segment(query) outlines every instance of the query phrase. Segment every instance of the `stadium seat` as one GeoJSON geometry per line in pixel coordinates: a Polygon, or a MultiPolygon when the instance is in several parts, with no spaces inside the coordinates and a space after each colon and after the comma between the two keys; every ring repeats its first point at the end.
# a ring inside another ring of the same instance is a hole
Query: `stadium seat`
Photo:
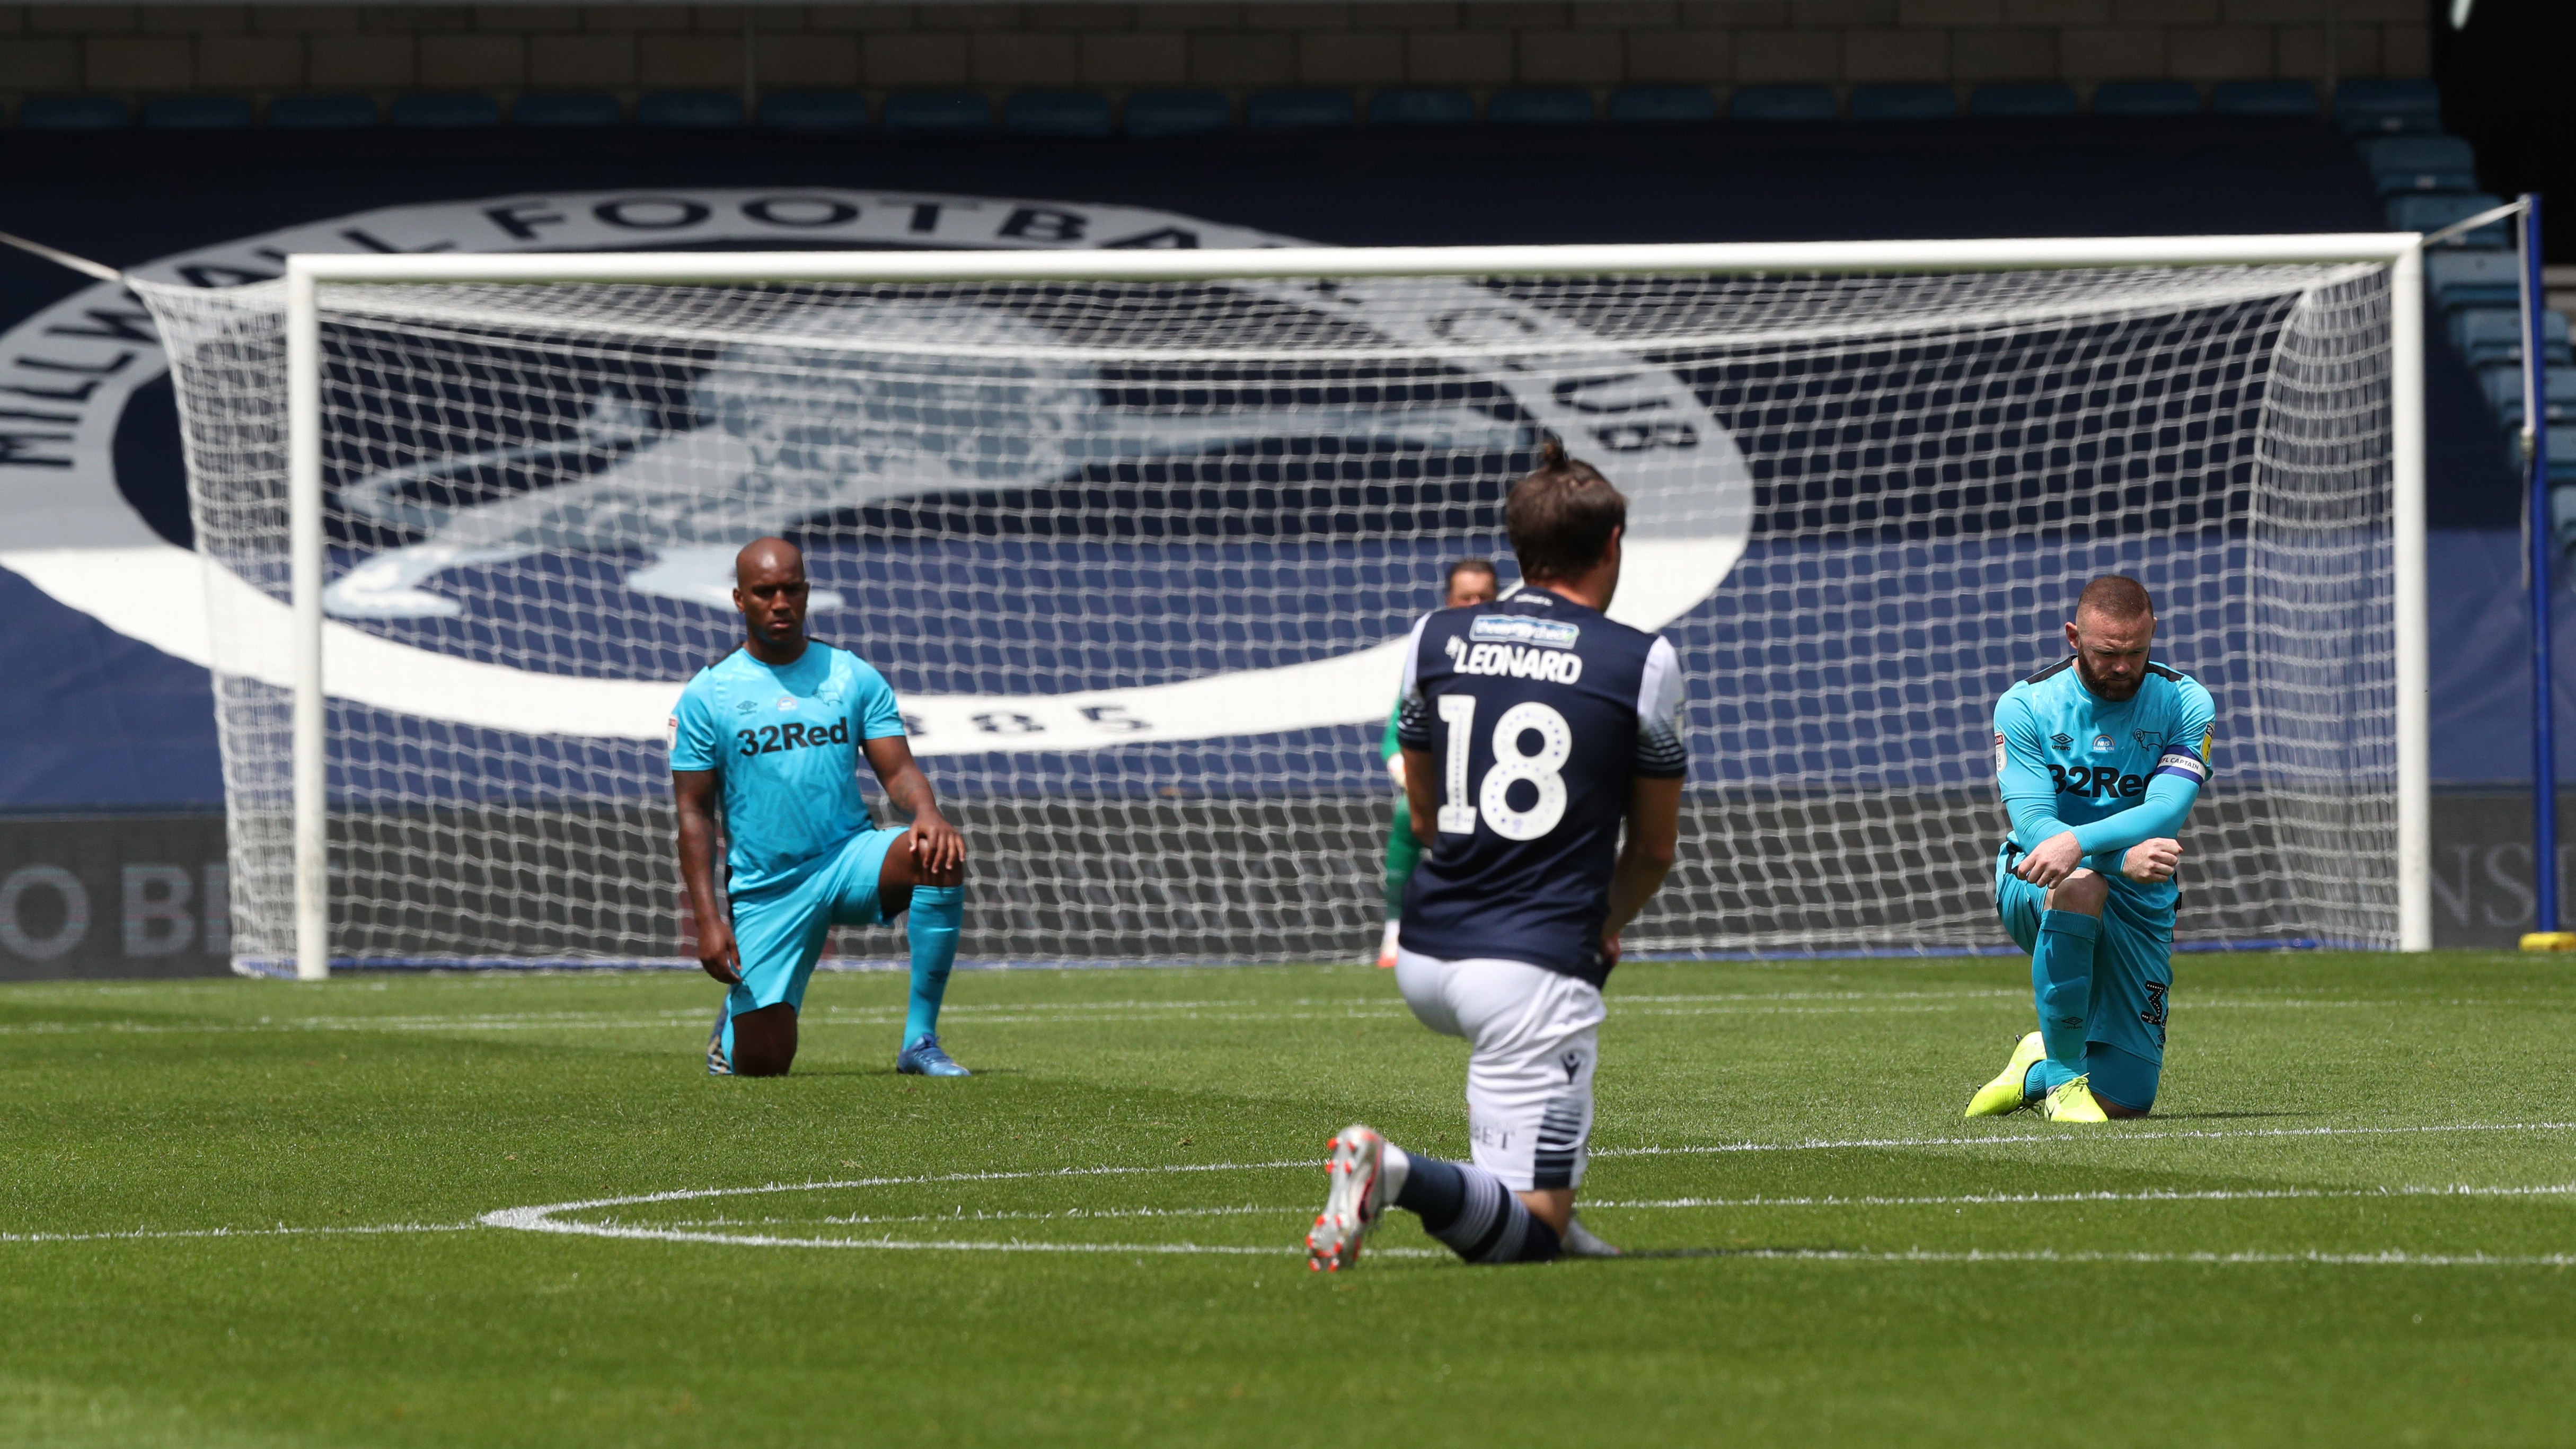
{"type": "Polygon", "coordinates": [[[1592,93],[1579,89],[1561,88],[1557,89],[1515,89],[1496,92],[1491,99],[1488,112],[1492,124],[1587,124],[1598,118],[1592,93]]]}
{"type": "Polygon", "coordinates": [[[2169,81],[2113,82],[2098,86],[2093,93],[2093,111],[2096,115],[2130,117],[2168,117],[2198,115],[2202,109],[2201,95],[2197,87],[2187,82],[2169,81]]]}
{"type": "Polygon", "coordinates": [[[1610,98],[1608,116],[1611,121],[1623,123],[1681,123],[1714,121],[1718,114],[1715,96],[1702,87],[1639,87],[1616,90],[1610,98]]]}
{"type": "Polygon", "coordinates": [[[1326,90],[1303,90],[1255,94],[1247,103],[1246,119],[1248,128],[1259,131],[1338,129],[1356,125],[1357,109],[1349,92],[1326,90]]]}
{"type": "MultiPolygon", "coordinates": [[[[2392,230],[2431,233],[2504,204],[2500,198],[2490,194],[2414,194],[2395,195],[2385,205],[2392,230]]],[[[2499,220],[2450,240],[2447,245],[2468,248],[2502,248],[2509,245],[2506,223],[2499,220]]]]}
{"type": "Polygon", "coordinates": [[[1203,135],[1227,131],[1233,124],[1232,104],[1225,93],[1217,91],[1163,91],[1131,93],[1126,104],[1123,122],[1124,133],[1133,137],[1161,137],[1203,135]]]}
{"type": "Polygon", "coordinates": [[[273,99],[267,107],[267,122],[271,127],[293,129],[337,129],[369,127],[378,124],[380,116],[375,100],[365,96],[342,95],[338,96],[284,96],[273,99]]]}
{"type": "Polygon", "coordinates": [[[469,93],[403,97],[394,100],[391,113],[392,122],[396,127],[427,129],[476,128],[499,126],[501,119],[500,105],[495,97],[469,93]]]}
{"type": "Polygon", "coordinates": [[[1970,96],[1969,114],[1980,117],[2060,117],[2080,114],[2081,108],[2074,89],[2062,84],[1979,85],[1970,96]]]}
{"type": "Polygon", "coordinates": [[[624,123],[624,109],[618,97],[608,94],[528,94],[518,97],[512,108],[512,121],[517,126],[541,128],[582,128],[613,127],[624,123]]]}
{"type": "Polygon", "coordinates": [[[2356,147],[2371,172],[2380,195],[2410,192],[2472,192],[2477,190],[2475,151],[2468,141],[2447,135],[2405,135],[2363,140],[2356,147]]]}
{"type": "Polygon", "coordinates": [[[657,92],[644,94],[638,102],[637,123],[643,127],[661,129],[720,129],[741,126],[745,120],[745,108],[741,95],[730,92],[657,92]]]}
{"type": "Polygon", "coordinates": [[[975,134],[992,129],[992,109],[989,97],[980,92],[916,92],[890,96],[884,108],[884,126],[889,132],[912,134],[975,134]]]}
{"type": "Polygon", "coordinates": [[[2509,251],[2443,249],[2429,253],[2425,259],[2426,284],[2443,309],[2491,305],[2518,307],[2522,284],[2519,259],[2509,251]]]}
{"type": "Polygon", "coordinates": [[[1062,91],[1054,92],[1024,92],[1007,97],[1003,113],[1003,130],[1014,134],[1057,137],[1107,137],[1116,133],[1115,116],[1108,95],[1096,92],[1062,91]]]}
{"type": "Polygon", "coordinates": [[[1473,124],[1476,119],[1475,102],[1470,94],[1460,90],[1424,89],[1390,89],[1374,92],[1369,105],[1369,123],[1380,126],[1448,126],[1473,124]]]}
{"type": "MultiPolygon", "coordinates": [[[[2506,364],[2483,367],[2478,372],[2492,410],[2505,430],[2518,431],[2524,423],[2523,370],[2519,365],[2506,364]]],[[[2576,421],[2576,368],[2553,366],[2545,372],[2544,421],[2553,428],[2576,421]]]]}
{"type": "Polygon", "coordinates": [[[2435,82],[2423,79],[2348,80],[2337,87],[2335,95],[2335,119],[2337,127],[2347,134],[2430,133],[2441,131],[2441,99],[2435,82]]]}
{"type": "Polygon", "coordinates": [[[2233,81],[2219,83],[2213,90],[2212,109],[2218,115],[2254,117],[2313,117],[2319,114],[2319,101],[2315,86],[2307,81],[2233,81]]]}
{"type": "MultiPolygon", "coordinates": [[[[2518,306],[2462,308],[2449,313],[2449,333],[2454,344],[2472,366],[2519,363],[2523,355],[2522,317],[2518,306]]],[[[2570,365],[2568,320],[2559,312],[2542,312],[2544,360],[2547,366],[2560,367],[2570,365]]]]}
{"type": "Polygon", "coordinates": [[[807,131],[852,131],[865,129],[871,120],[867,98],[858,92],[792,92],[761,97],[758,116],[761,125],[776,129],[807,131]]]}
{"type": "Polygon", "coordinates": [[[2576,482],[2576,424],[2553,425],[2546,429],[2548,475],[2554,484],[2576,482]]]}
{"type": "Polygon", "coordinates": [[[247,99],[230,97],[172,97],[148,101],[143,108],[143,125],[150,129],[183,130],[239,129],[252,125],[251,105],[247,99]]]}
{"type": "Polygon", "coordinates": [[[1851,119],[1862,121],[1910,121],[1953,118],[1958,114],[1959,106],[1955,91],[1947,85],[1871,85],[1854,88],[1851,99],[1851,119]]]}
{"type": "Polygon", "coordinates": [[[121,129],[132,123],[126,103],[114,97],[33,97],[22,104],[20,112],[20,127],[30,130],[88,130],[121,129]]]}
{"type": "Polygon", "coordinates": [[[1756,121],[1829,121],[1837,118],[1839,111],[1833,92],[1824,86],[1759,85],[1736,88],[1730,97],[1729,114],[1732,119],[1756,121]]]}

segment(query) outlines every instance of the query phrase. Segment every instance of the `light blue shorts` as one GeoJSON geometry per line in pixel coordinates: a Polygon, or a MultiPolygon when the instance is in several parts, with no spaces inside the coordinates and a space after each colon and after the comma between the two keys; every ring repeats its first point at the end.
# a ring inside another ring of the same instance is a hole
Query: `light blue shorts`
{"type": "Polygon", "coordinates": [[[728,992],[728,1012],[736,1016],[784,1001],[800,1009],[806,987],[833,925],[879,925],[887,921],[879,897],[879,879],[886,853],[905,830],[870,830],[854,835],[801,876],[731,900],[731,921],[740,957],[742,981],[728,992]]]}
{"type": "MultiPolygon", "coordinates": [[[[2117,878],[2110,880],[2096,953],[2086,1035],[2093,1092],[2119,1105],[2143,1112],[2152,1105],[2158,1087],[2165,1042],[2171,980],[2172,908],[2142,899],[2117,878]]],[[[2035,952],[2046,891],[2009,871],[2016,853],[2008,850],[1998,855],[1994,900],[2001,924],[2020,949],[2035,952]]]]}

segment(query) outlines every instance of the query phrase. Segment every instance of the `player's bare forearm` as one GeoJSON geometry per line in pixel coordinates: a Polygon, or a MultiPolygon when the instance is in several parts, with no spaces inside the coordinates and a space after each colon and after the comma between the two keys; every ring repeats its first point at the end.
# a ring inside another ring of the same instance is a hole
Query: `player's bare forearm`
{"type": "Polygon", "coordinates": [[[1437,831],[1436,763],[1430,751],[1403,747],[1399,757],[1403,763],[1401,776],[1409,809],[1411,829],[1418,842],[1427,846],[1436,843],[1437,831]]]}
{"type": "Polygon", "coordinates": [[[715,771],[674,771],[673,776],[677,824],[677,847],[682,877],[696,925],[701,964],[711,977],[727,985],[739,984],[739,954],[715,888],[714,859],[718,832],[715,819],[716,779],[715,771]]]}
{"type": "Polygon", "coordinates": [[[1609,907],[1603,930],[1605,942],[1618,936],[1659,889],[1676,859],[1679,809],[1683,780],[1677,778],[1633,780],[1625,836],[1611,881],[1609,907]]]}
{"type": "Polygon", "coordinates": [[[910,842],[916,864],[933,877],[962,869],[967,854],[962,834],[939,811],[933,790],[902,736],[885,736],[864,741],[863,750],[895,810],[911,819],[910,842]]]}

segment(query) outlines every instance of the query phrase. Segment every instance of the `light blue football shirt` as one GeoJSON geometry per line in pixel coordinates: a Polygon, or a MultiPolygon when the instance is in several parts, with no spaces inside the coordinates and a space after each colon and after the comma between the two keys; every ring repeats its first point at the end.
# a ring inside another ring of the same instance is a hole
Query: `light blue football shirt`
{"type": "Polygon", "coordinates": [[[741,648],[697,674],[683,690],[670,721],[670,768],[675,771],[715,770],[719,772],[729,845],[730,894],[750,893],[796,876],[872,823],[858,781],[863,740],[906,734],[894,692],[877,670],[848,651],[810,640],[804,653],[790,666],[769,667],[741,648]]]}
{"type": "MultiPolygon", "coordinates": [[[[2205,687],[2178,671],[2151,662],[2138,692],[2125,702],[2109,703],[2086,689],[2070,657],[2013,686],[1999,699],[1994,715],[1994,742],[1998,787],[2014,823],[2014,843],[2026,852],[2063,830],[2073,829],[2091,857],[2108,857],[2180,824],[2160,809],[2124,822],[2114,819],[2145,804],[2150,783],[2159,776],[2178,776],[2195,794],[2211,775],[2215,707],[2205,687]],[[2121,828],[2135,823],[2147,832],[2121,828]]],[[[2094,858],[2088,863],[2107,876],[2118,877],[2116,858],[2094,858]]],[[[2171,882],[2150,888],[2122,880],[2118,883],[2148,895],[2171,894],[2171,882]]]]}

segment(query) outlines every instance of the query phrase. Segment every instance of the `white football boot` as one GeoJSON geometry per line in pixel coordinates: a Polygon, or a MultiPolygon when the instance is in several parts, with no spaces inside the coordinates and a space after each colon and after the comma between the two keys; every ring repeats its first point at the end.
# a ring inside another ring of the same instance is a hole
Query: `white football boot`
{"type": "Polygon", "coordinates": [[[1384,1174],[1385,1140],[1371,1128],[1356,1123],[1333,1137],[1328,1162],[1328,1198],[1307,1238],[1311,1271],[1337,1271],[1357,1261],[1365,1238],[1385,1209],[1384,1174]]]}
{"type": "Polygon", "coordinates": [[[1582,1224],[1578,1216],[1570,1216],[1567,1231],[1561,1235],[1561,1249],[1563,1256],[1571,1258],[1613,1258],[1622,1256],[1622,1251],[1602,1240],[1582,1224]]]}

